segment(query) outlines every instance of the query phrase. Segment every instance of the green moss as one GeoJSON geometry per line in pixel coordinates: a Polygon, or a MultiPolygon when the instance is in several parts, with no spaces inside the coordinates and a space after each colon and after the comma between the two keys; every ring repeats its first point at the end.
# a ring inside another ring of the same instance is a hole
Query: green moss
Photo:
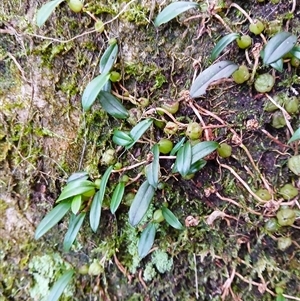
{"type": "Polygon", "coordinates": [[[163,274],[164,273],[171,270],[173,265],[173,259],[168,257],[168,254],[165,252],[161,250],[158,250],[154,252],[151,257],[151,261],[158,271],[163,274]]]}
{"type": "MultiPolygon", "coordinates": [[[[48,295],[51,287],[55,281],[57,281],[59,278],[66,270],[71,268],[70,264],[64,261],[60,255],[56,253],[40,256],[34,256],[29,263],[29,273],[34,277],[34,283],[29,292],[31,300],[40,300],[48,295]]],[[[74,293],[75,286],[68,285],[64,292],[65,298],[62,300],[71,300],[74,293]]]]}

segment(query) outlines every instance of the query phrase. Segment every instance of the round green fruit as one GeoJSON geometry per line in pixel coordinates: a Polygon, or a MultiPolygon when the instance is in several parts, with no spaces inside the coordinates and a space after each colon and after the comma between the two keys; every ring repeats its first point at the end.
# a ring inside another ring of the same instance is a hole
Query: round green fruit
{"type": "Polygon", "coordinates": [[[289,237],[280,237],[279,239],[278,237],[277,245],[279,250],[284,251],[289,247],[291,246],[292,242],[291,238],[289,237]]]}
{"type": "Polygon", "coordinates": [[[77,13],[81,11],[83,7],[83,3],[79,0],[70,0],[68,4],[70,9],[74,12],[77,13]]]}
{"type": "Polygon", "coordinates": [[[295,96],[291,96],[293,97],[289,98],[286,100],[284,105],[286,110],[289,114],[293,114],[298,113],[299,103],[299,101],[297,97],[295,96]]]}
{"type": "Polygon", "coordinates": [[[202,134],[203,129],[202,128],[197,122],[192,122],[188,124],[186,131],[186,136],[192,140],[196,140],[200,138],[202,134]]]}
{"type": "Polygon", "coordinates": [[[94,259],[93,263],[91,264],[89,268],[88,273],[91,276],[97,276],[101,274],[104,270],[102,264],[101,266],[99,262],[97,261],[99,260],[94,259]]]}
{"type": "Polygon", "coordinates": [[[171,140],[163,138],[164,139],[161,139],[158,143],[160,153],[164,154],[168,154],[173,148],[173,142],[171,140]]]}
{"type": "Polygon", "coordinates": [[[94,183],[97,189],[101,188],[100,187],[101,181],[101,179],[99,178],[95,180],[94,183]]]}
{"type": "Polygon", "coordinates": [[[116,153],[114,149],[109,149],[105,151],[102,156],[101,162],[106,165],[111,165],[115,163],[116,159],[116,153]]]}
{"type": "Polygon", "coordinates": [[[271,195],[268,191],[267,189],[258,189],[260,190],[256,191],[256,195],[260,198],[265,201],[269,201],[271,199],[271,195]]]}
{"type": "Polygon", "coordinates": [[[123,174],[120,180],[120,182],[126,183],[130,182],[128,181],[130,180],[128,175],[124,174],[124,176],[123,174]]]}
{"type": "Polygon", "coordinates": [[[172,135],[176,134],[176,133],[178,130],[178,125],[176,123],[172,122],[167,122],[166,126],[164,128],[164,132],[168,135],[172,135]]]}
{"type": "Polygon", "coordinates": [[[242,36],[236,40],[237,44],[239,48],[244,49],[248,48],[252,43],[252,40],[250,36],[248,35],[244,35],[242,36]]]}
{"type": "Polygon", "coordinates": [[[262,93],[270,92],[272,89],[275,83],[275,80],[273,76],[267,73],[259,75],[255,81],[254,86],[257,92],[262,93]]]}
{"type": "Polygon", "coordinates": [[[234,80],[237,84],[241,84],[248,80],[250,78],[250,74],[248,69],[245,65],[241,65],[238,70],[235,71],[232,75],[232,76],[234,80]]]}
{"type": "Polygon", "coordinates": [[[278,221],[278,224],[281,226],[290,226],[294,223],[296,218],[296,214],[294,210],[286,208],[287,209],[281,209],[277,212],[276,216],[278,221]]]}
{"type": "Polygon", "coordinates": [[[265,227],[265,230],[271,233],[276,232],[279,228],[279,226],[276,219],[274,218],[270,218],[265,224],[264,229],[265,227]]]}
{"type": "Polygon", "coordinates": [[[259,20],[255,20],[254,23],[250,24],[249,28],[250,32],[251,32],[256,35],[257,35],[261,34],[264,29],[264,24],[259,20]]]}
{"type": "Polygon", "coordinates": [[[110,78],[111,82],[116,82],[120,81],[121,77],[121,74],[119,72],[113,71],[110,73],[110,78]]]}
{"type": "MultiPolygon", "coordinates": [[[[273,98],[274,102],[281,106],[283,106],[286,101],[286,97],[285,94],[281,93],[279,93],[273,96],[273,98]]],[[[267,112],[272,112],[278,110],[278,108],[274,103],[269,100],[267,100],[266,105],[265,103],[264,110],[267,112]]]]}
{"type": "Polygon", "coordinates": [[[300,174],[300,155],[296,155],[298,156],[292,156],[292,157],[288,159],[288,168],[295,174],[299,176],[300,174]]]}
{"type": "Polygon", "coordinates": [[[281,111],[277,111],[273,114],[272,118],[272,122],[271,124],[274,128],[278,129],[283,127],[286,126],[286,122],[284,117],[281,111]]]}
{"type": "Polygon", "coordinates": [[[285,200],[289,200],[292,199],[298,195],[298,189],[291,184],[285,184],[284,186],[280,188],[279,193],[285,200]]]}
{"type": "Polygon", "coordinates": [[[229,144],[225,143],[222,143],[217,150],[218,155],[222,158],[227,158],[231,156],[232,152],[232,148],[229,144]]]}
{"type": "Polygon", "coordinates": [[[290,62],[291,66],[296,67],[294,68],[298,68],[300,64],[300,60],[298,58],[294,57],[292,57],[290,62]]]}
{"type": "Polygon", "coordinates": [[[161,209],[159,209],[155,211],[153,215],[153,221],[157,223],[162,223],[160,222],[164,221],[164,217],[161,209]]]}
{"type": "Polygon", "coordinates": [[[100,20],[96,22],[95,25],[95,30],[100,33],[102,33],[104,30],[104,23],[100,20]]]}
{"type": "Polygon", "coordinates": [[[162,108],[172,114],[174,114],[178,111],[179,107],[179,102],[177,101],[167,101],[163,103],[162,102],[161,108],[162,108]]]}

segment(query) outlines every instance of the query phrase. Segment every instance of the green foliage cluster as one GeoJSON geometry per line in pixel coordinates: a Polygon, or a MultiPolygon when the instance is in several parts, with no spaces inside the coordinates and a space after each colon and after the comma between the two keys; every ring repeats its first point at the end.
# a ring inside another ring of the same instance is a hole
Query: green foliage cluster
{"type": "MultiPolygon", "coordinates": [[[[203,159],[217,149],[220,156],[225,158],[231,155],[231,149],[229,145],[224,145],[222,149],[217,142],[210,141],[191,143],[202,134],[202,129],[197,129],[198,133],[188,131],[188,141],[184,138],[173,147],[173,141],[161,143],[149,143],[147,164],[144,173],[145,179],[138,188],[130,206],[128,214],[128,221],[131,227],[141,227],[142,231],[137,239],[132,240],[132,254],[133,258],[132,271],[135,271],[141,259],[148,255],[154,243],[156,234],[161,222],[166,221],[167,225],[182,231],[184,227],[168,206],[162,205],[154,212],[150,220],[145,221],[145,217],[153,203],[154,196],[161,183],[160,160],[160,153],[165,155],[169,154],[169,160],[175,160],[170,173],[178,174],[187,179],[204,167],[207,162],[203,159]]],[[[69,225],[64,240],[63,247],[66,252],[70,250],[88,214],[89,222],[92,232],[97,232],[100,225],[101,212],[105,196],[110,199],[109,203],[111,214],[115,215],[124,198],[127,182],[124,178],[115,183],[111,197],[107,188],[111,174],[119,171],[117,167],[110,164],[99,181],[92,181],[89,175],[85,172],[78,172],[71,175],[56,202],[56,206],[43,219],[36,230],[35,238],[39,239],[70,212],[69,225]]],[[[235,41],[240,49],[247,49],[252,43],[251,37],[242,35],[238,33],[230,33],[222,38],[212,50],[210,58],[213,64],[200,73],[191,85],[189,93],[190,97],[197,98],[205,94],[211,84],[228,77],[232,75],[235,82],[241,84],[247,82],[255,87],[258,92],[265,93],[271,91],[275,83],[275,77],[267,73],[256,75],[257,66],[253,67],[251,78],[247,67],[238,65],[234,62],[225,60],[215,62],[227,46],[235,41]]],[[[88,112],[97,99],[105,112],[117,119],[125,119],[129,118],[129,113],[120,100],[115,97],[111,90],[112,83],[120,80],[121,76],[118,72],[113,70],[118,54],[118,42],[113,38],[100,58],[99,73],[86,87],[82,96],[82,106],[84,111],[88,112]]],[[[300,59],[300,46],[296,45],[298,37],[288,32],[278,32],[266,43],[259,53],[262,63],[261,68],[271,67],[279,72],[283,72],[284,60],[287,55],[292,59],[300,59]]],[[[112,138],[113,143],[127,151],[136,145],[157,120],[143,117],[128,131],[115,128],[112,138]]],[[[153,20],[156,27],[166,23],[189,9],[199,8],[199,4],[192,2],[181,1],[171,3],[153,20]]],[[[144,271],[144,280],[149,281],[155,276],[156,270],[163,273],[171,269],[173,262],[164,251],[157,250],[152,255],[151,264],[147,265],[144,271]]],[[[54,0],[45,4],[37,13],[37,25],[42,26],[54,10],[63,0],[54,0]]],[[[57,300],[65,287],[72,278],[74,271],[67,271],[54,286],[52,292],[54,296],[52,300],[57,300]]],[[[261,34],[264,29],[263,24],[258,20],[249,25],[249,30],[256,35],[261,34]]],[[[69,5],[74,12],[79,12],[84,8],[80,0],[70,0],[69,5]]],[[[171,123],[163,130],[171,136],[177,131],[177,123],[171,123]]],[[[283,225],[287,217],[278,211],[277,222],[283,225]]],[[[299,170],[294,168],[300,164],[289,162],[289,166],[292,171],[299,175],[299,170]]],[[[289,141],[290,143],[300,139],[299,129],[289,141]]],[[[101,32],[105,29],[103,23],[95,24],[97,32],[101,32]]]]}

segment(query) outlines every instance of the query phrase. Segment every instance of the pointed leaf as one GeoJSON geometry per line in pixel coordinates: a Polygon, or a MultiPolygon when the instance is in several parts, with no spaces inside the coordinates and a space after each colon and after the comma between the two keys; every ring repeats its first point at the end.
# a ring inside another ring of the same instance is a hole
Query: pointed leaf
{"type": "Polygon", "coordinates": [[[82,104],[84,111],[88,111],[94,102],[97,96],[102,89],[108,81],[110,76],[109,74],[105,73],[102,74],[96,77],[90,82],[89,83],[85,89],[82,96],[82,104]]]}
{"type": "Polygon", "coordinates": [[[117,43],[110,45],[105,51],[100,60],[100,72],[101,74],[105,73],[109,73],[115,62],[117,57],[118,51],[118,44],[117,43]]]}
{"type": "Polygon", "coordinates": [[[104,197],[105,191],[109,177],[114,166],[110,166],[105,172],[102,178],[101,179],[99,190],[95,195],[92,202],[90,212],[90,223],[91,229],[95,232],[96,232],[99,226],[101,215],[101,208],[104,197]]]}
{"type": "Polygon", "coordinates": [[[288,32],[279,32],[279,33],[269,40],[265,48],[264,47],[263,58],[263,62],[266,66],[278,60],[293,49],[297,41],[297,37],[294,35],[288,32]]]}
{"type": "Polygon", "coordinates": [[[282,58],[270,64],[271,67],[280,72],[283,72],[283,60],[282,58]]]}
{"type": "Polygon", "coordinates": [[[141,259],[142,258],[143,258],[148,254],[152,247],[155,239],[156,230],[156,226],[151,221],[143,231],[139,240],[138,245],[138,253],[141,259]]]}
{"type": "Polygon", "coordinates": [[[110,93],[105,91],[100,91],[99,96],[99,100],[102,107],[106,112],[116,118],[123,119],[127,118],[129,116],[128,112],[120,101],[110,93]]]}
{"type": "Polygon", "coordinates": [[[44,24],[55,9],[61,2],[66,1],[64,0],[52,0],[54,1],[50,1],[43,5],[37,12],[36,19],[36,23],[38,27],[40,27],[44,24]]]}
{"type": "Polygon", "coordinates": [[[175,164],[174,164],[176,169],[183,177],[187,175],[191,167],[192,159],[192,148],[190,142],[186,142],[179,150],[177,154],[175,164]]]}
{"type": "Polygon", "coordinates": [[[237,33],[230,33],[219,40],[215,46],[212,51],[211,58],[212,61],[214,61],[227,46],[241,36],[237,33]]]}
{"type": "Polygon", "coordinates": [[[159,148],[158,144],[155,144],[152,149],[153,157],[153,161],[147,166],[146,167],[146,177],[150,185],[154,187],[156,190],[158,183],[160,166],[159,165],[159,148]]]}
{"type": "Polygon", "coordinates": [[[110,205],[110,209],[112,214],[116,214],[115,213],[119,206],[122,200],[124,194],[125,188],[125,183],[120,181],[114,190],[110,205]]]}
{"type": "Polygon", "coordinates": [[[82,172],[78,172],[74,173],[68,178],[67,183],[69,183],[69,182],[81,179],[82,180],[87,180],[89,176],[87,172],[83,171],[82,172]]]}
{"type": "Polygon", "coordinates": [[[173,227],[174,228],[180,230],[184,229],[184,227],[180,222],[176,216],[167,208],[163,206],[161,210],[162,210],[162,213],[167,223],[173,227]]]}
{"type": "Polygon", "coordinates": [[[145,119],[134,126],[130,132],[130,136],[131,136],[133,140],[134,141],[125,147],[127,149],[128,149],[132,147],[140,138],[146,131],[151,125],[153,121],[152,119],[145,119]]]}
{"type": "Polygon", "coordinates": [[[112,139],[115,144],[122,146],[126,146],[130,145],[133,141],[133,138],[128,134],[124,132],[119,130],[115,130],[114,133],[113,137],[112,139]]]}
{"type": "Polygon", "coordinates": [[[188,173],[188,175],[193,174],[197,172],[201,169],[206,165],[207,161],[206,161],[202,159],[201,159],[197,161],[192,164],[188,173]]]}
{"type": "Polygon", "coordinates": [[[142,219],[146,213],[148,209],[155,192],[155,189],[151,186],[147,180],[140,186],[140,187],[137,192],[135,197],[130,207],[129,214],[129,221],[131,225],[135,227],[142,219]]]}
{"type": "Polygon", "coordinates": [[[71,205],[71,209],[72,213],[76,215],[79,211],[82,203],[82,195],[76,195],[73,199],[71,205]]]}
{"type": "Polygon", "coordinates": [[[157,27],[163,24],[168,22],[182,13],[192,8],[196,8],[200,6],[197,3],[184,1],[178,1],[173,3],[172,3],[166,7],[159,13],[154,21],[154,25],[157,27]]]}
{"type": "Polygon", "coordinates": [[[177,145],[175,145],[170,153],[170,156],[174,156],[183,145],[186,139],[184,136],[178,143],[175,144],[177,145]]]}
{"type": "Polygon", "coordinates": [[[58,301],[64,290],[67,286],[71,280],[74,274],[74,270],[71,270],[67,271],[56,281],[51,289],[47,298],[48,301],[58,301]]]}
{"type": "Polygon", "coordinates": [[[70,224],[69,222],[68,230],[66,234],[64,239],[63,246],[64,251],[69,251],[81,227],[85,217],[86,213],[81,213],[78,215],[72,215],[70,219],[70,224]]]}
{"type": "Polygon", "coordinates": [[[300,128],[298,128],[294,133],[290,139],[289,139],[288,143],[290,143],[295,141],[300,140],[300,128]]]}
{"type": "Polygon", "coordinates": [[[300,46],[297,46],[293,47],[293,48],[290,52],[291,54],[299,60],[300,60],[300,46]]]}
{"type": "Polygon", "coordinates": [[[72,181],[65,186],[56,202],[60,202],[61,201],[69,198],[74,196],[83,194],[92,190],[95,188],[95,184],[92,182],[87,180],[81,179],[76,180],[72,181]]]}
{"type": "Polygon", "coordinates": [[[197,144],[192,147],[192,164],[194,164],[194,163],[208,155],[219,147],[219,145],[217,142],[211,141],[205,141],[197,144]]]}
{"type": "Polygon", "coordinates": [[[39,239],[41,237],[47,232],[61,220],[66,214],[69,210],[71,206],[71,202],[67,201],[64,201],[59,204],[52,209],[42,220],[38,226],[35,233],[35,239],[39,239]]]}
{"type": "Polygon", "coordinates": [[[223,78],[229,77],[234,71],[238,69],[238,65],[230,61],[220,61],[206,69],[201,73],[198,76],[193,83],[190,90],[190,95],[192,98],[196,98],[206,93],[206,90],[211,83],[215,81],[219,80],[223,78]]]}

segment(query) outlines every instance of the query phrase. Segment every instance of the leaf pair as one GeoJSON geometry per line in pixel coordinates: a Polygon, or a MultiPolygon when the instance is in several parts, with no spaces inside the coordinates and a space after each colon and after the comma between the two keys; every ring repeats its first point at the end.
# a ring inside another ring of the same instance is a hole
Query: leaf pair
{"type": "Polygon", "coordinates": [[[213,141],[204,141],[206,142],[201,142],[192,147],[190,142],[186,142],[178,151],[176,156],[176,160],[173,167],[173,172],[178,172],[184,177],[190,174],[192,174],[203,168],[206,163],[206,161],[202,159],[218,148],[219,144],[213,141]]]}
{"type": "Polygon", "coordinates": [[[127,133],[119,130],[114,130],[114,134],[112,139],[115,144],[122,146],[124,146],[127,150],[133,146],[141,137],[151,125],[153,121],[152,119],[145,119],[134,126],[130,132],[131,133],[127,133]]]}
{"type": "Polygon", "coordinates": [[[261,56],[265,65],[270,65],[275,63],[280,64],[278,61],[282,61],[283,56],[290,52],[294,47],[297,41],[297,37],[294,35],[288,32],[280,32],[270,39],[265,47],[261,53],[261,56]]]}
{"type": "Polygon", "coordinates": [[[118,49],[117,43],[113,43],[106,49],[100,60],[99,70],[101,74],[93,79],[87,86],[84,91],[82,97],[82,105],[84,110],[87,111],[91,108],[97,97],[103,109],[109,114],[116,118],[124,119],[128,117],[128,113],[120,101],[110,93],[110,88],[111,84],[109,78],[110,80],[110,72],[114,64],[117,57],[118,49]]]}
{"type": "MultiPolygon", "coordinates": [[[[138,243],[138,253],[141,259],[142,258],[143,258],[148,254],[152,247],[154,242],[157,228],[157,226],[154,222],[150,222],[142,232],[138,243]]],[[[185,228],[184,227],[180,222],[176,216],[167,208],[163,206],[161,210],[166,222],[174,228],[179,230],[183,230],[185,228]]]]}

